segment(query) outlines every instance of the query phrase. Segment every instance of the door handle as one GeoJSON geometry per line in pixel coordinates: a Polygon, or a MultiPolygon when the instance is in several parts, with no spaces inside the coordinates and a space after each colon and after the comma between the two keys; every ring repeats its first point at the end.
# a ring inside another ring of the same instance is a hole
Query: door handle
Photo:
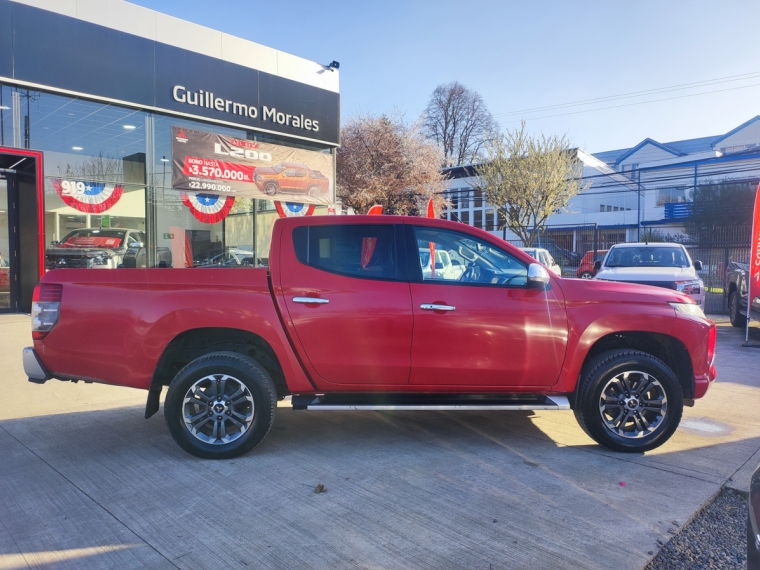
{"type": "Polygon", "coordinates": [[[419,308],[423,310],[442,311],[453,311],[457,308],[449,305],[435,304],[421,304],[419,308]]]}
{"type": "Polygon", "coordinates": [[[309,297],[294,297],[292,301],[296,303],[309,304],[328,304],[330,300],[326,299],[309,297]]]}

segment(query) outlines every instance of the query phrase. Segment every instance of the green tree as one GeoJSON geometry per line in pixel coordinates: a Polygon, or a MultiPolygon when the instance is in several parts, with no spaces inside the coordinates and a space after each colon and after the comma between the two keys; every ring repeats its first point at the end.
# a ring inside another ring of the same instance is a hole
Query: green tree
{"type": "Polygon", "coordinates": [[[697,186],[693,192],[690,217],[684,222],[685,230],[691,239],[703,241],[722,241],[726,233],[738,226],[747,226],[751,224],[754,200],[757,186],[757,182],[733,181],[727,179],[716,182],[708,181],[697,186]]]}
{"type": "Polygon", "coordinates": [[[487,160],[475,167],[474,187],[482,192],[487,202],[495,207],[508,228],[518,236],[526,246],[531,246],[540,229],[544,227],[550,215],[564,208],[572,197],[591,185],[582,180],[582,165],[566,137],[550,136],[531,137],[526,132],[524,121],[519,129],[510,130],[486,143],[487,160]]]}

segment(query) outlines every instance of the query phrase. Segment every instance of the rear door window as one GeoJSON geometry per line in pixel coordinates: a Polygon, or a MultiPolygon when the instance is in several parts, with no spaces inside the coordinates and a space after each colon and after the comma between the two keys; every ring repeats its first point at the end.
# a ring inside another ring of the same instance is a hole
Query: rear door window
{"type": "Polygon", "coordinates": [[[296,257],[301,263],[329,272],[352,277],[376,279],[396,279],[398,266],[395,243],[395,225],[341,225],[300,226],[294,229],[293,238],[296,257]]]}

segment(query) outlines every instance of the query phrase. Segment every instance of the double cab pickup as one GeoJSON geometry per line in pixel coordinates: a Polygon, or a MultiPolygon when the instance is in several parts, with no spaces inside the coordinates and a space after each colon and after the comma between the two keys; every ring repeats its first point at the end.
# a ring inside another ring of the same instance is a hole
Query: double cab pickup
{"type": "Polygon", "coordinates": [[[643,452],[667,442],[678,426],[684,405],[704,396],[714,378],[715,326],[687,294],[644,285],[556,277],[524,252],[479,229],[444,220],[389,216],[323,216],[279,219],[274,226],[268,268],[120,269],[100,272],[61,269],[47,273],[34,293],[32,326],[34,345],[23,351],[24,368],[31,381],[80,380],[147,389],[146,418],[158,412],[162,388],[167,387],[163,412],[173,438],[187,452],[206,458],[232,458],[253,449],[265,436],[274,422],[278,401],[288,397],[297,410],[502,410],[572,410],[582,428],[594,441],[617,451],[643,452]],[[459,271],[425,271],[432,250],[459,262],[459,271]],[[82,338],[98,339],[97,343],[81,343],[82,338]]]}

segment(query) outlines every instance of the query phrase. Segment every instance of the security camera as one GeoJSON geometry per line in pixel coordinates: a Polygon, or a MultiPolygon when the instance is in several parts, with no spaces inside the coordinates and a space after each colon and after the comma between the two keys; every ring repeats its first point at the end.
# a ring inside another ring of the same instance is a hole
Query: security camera
{"type": "Polygon", "coordinates": [[[338,61],[333,60],[331,63],[323,67],[328,70],[333,71],[339,69],[340,65],[338,61]]]}

